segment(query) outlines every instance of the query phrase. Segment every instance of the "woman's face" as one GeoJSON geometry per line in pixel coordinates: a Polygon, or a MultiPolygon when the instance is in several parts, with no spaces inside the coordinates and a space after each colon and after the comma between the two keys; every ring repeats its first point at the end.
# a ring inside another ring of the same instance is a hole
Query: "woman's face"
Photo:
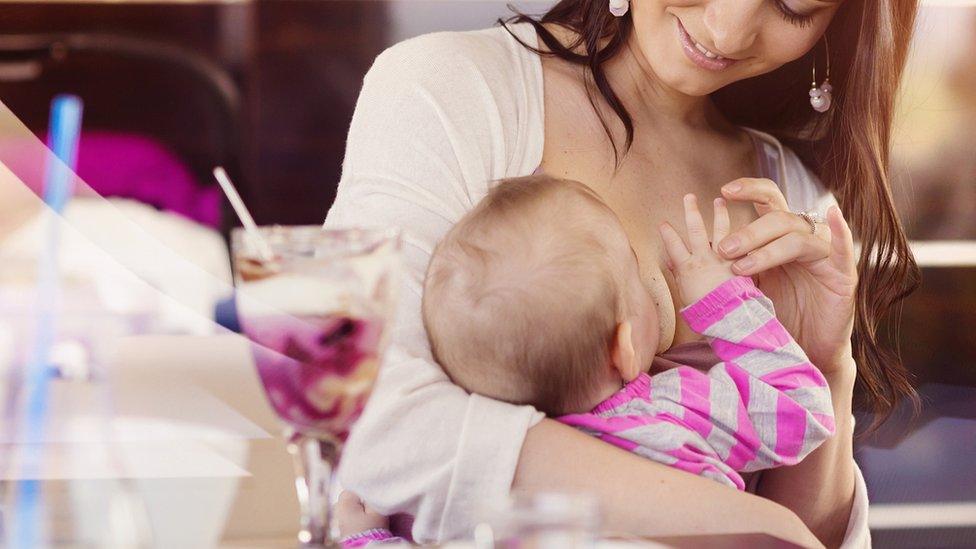
{"type": "Polygon", "coordinates": [[[817,43],[840,4],[839,0],[631,0],[635,45],[649,68],[663,84],[686,95],[703,96],[734,82],[769,72],[803,55],[817,43]]]}

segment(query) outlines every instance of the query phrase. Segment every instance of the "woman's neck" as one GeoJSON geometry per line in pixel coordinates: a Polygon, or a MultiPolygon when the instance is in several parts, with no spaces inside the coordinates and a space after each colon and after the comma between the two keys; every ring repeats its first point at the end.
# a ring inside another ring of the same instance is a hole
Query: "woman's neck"
{"type": "Polygon", "coordinates": [[[665,84],[653,70],[639,50],[634,37],[632,36],[616,56],[606,62],[604,68],[611,85],[633,117],[661,126],[679,127],[690,130],[728,130],[730,125],[717,109],[709,96],[694,96],[688,95],[665,84]]]}
{"type": "MultiPolygon", "coordinates": [[[[691,96],[666,85],[654,72],[640,52],[633,32],[626,45],[612,58],[603,64],[608,81],[632,117],[659,127],[689,130],[719,131],[725,133],[735,133],[736,129],[719,111],[709,96],[691,96]]],[[[578,43],[578,35],[567,27],[548,22],[545,26],[563,45],[578,43]]],[[[578,54],[586,54],[582,45],[578,45],[573,51],[578,54]]],[[[540,40],[539,46],[543,52],[549,50],[540,40]]],[[[605,109],[609,108],[601,98],[597,102],[605,109]]],[[[595,97],[601,95],[594,87],[595,97]]]]}

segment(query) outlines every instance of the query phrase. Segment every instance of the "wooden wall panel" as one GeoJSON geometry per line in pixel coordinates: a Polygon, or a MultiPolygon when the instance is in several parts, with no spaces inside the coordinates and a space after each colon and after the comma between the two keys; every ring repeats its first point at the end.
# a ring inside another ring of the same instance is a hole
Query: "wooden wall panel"
{"type": "Polygon", "coordinates": [[[254,153],[256,185],[253,200],[258,222],[321,223],[332,201],[339,178],[346,134],[363,76],[377,54],[389,45],[386,2],[333,1],[327,2],[286,0],[256,4],[256,45],[249,89],[254,99],[249,110],[252,125],[251,148],[254,153]]]}

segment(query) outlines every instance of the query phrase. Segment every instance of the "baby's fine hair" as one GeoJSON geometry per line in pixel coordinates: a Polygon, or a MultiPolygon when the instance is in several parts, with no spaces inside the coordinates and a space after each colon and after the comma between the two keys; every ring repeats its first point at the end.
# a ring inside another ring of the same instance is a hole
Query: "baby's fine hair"
{"type": "Polygon", "coordinates": [[[433,355],[455,383],[474,393],[517,404],[531,404],[548,415],[582,412],[609,363],[613,336],[629,299],[622,291],[619,245],[630,258],[629,244],[619,220],[609,207],[585,184],[541,175],[499,181],[482,201],[450,230],[434,251],[426,276],[422,312],[433,355]]]}

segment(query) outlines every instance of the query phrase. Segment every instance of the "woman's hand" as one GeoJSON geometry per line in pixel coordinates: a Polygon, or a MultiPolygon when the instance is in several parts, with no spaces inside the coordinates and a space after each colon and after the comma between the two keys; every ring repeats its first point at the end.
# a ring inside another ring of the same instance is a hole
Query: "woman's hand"
{"type": "Polygon", "coordinates": [[[839,545],[844,538],[854,499],[855,483],[852,438],[853,424],[850,412],[855,370],[851,347],[857,283],[856,259],[851,232],[838,207],[832,206],[827,213],[826,226],[817,223],[814,233],[806,220],[788,210],[786,200],[774,182],[767,179],[738,179],[724,186],[721,193],[729,200],[752,202],[760,218],[731,233],[719,243],[720,254],[735,261],[732,267],[735,273],[755,277],[758,285],[774,303],[778,319],[793,334],[812,362],[824,373],[831,387],[837,434],[796,465],[764,471],[757,493],[794,511],[824,543],[831,547],[839,545]]]}
{"type": "Polygon", "coordinates": [[[786,200],[775,183],[769,179],[741,178],[726,184],[721,191],[728,200],[752,202],[760,218],[733,232],[719,242],[720,253],[726,258],[736,260],[732,267],[736,274],[755,277],[759,287],[773,302],[779,319],[799,342],[813,363],[826,374],[853,367],[851,344],[857,283],[856,259],[852,234],[838,207],[832,206],[827,212],[826,227],[817,222],[815,232],[811,232],[811,225],[799,215],[789,211],[786,200]]]}

